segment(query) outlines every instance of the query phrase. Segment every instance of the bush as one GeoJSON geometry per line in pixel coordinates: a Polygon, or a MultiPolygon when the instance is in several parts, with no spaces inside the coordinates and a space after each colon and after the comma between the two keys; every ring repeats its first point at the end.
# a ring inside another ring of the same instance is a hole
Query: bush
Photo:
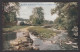
{"type": "Polygon", "coordinates": [[[37,31],[32,29],[29,29],[30,32],[35,35],[39,35],[37,31]]]}
{"type": "Polygon", "coordinates": [[[25,25],[25,23],[24,22],[20,22],[20,25],[25,25]]]}

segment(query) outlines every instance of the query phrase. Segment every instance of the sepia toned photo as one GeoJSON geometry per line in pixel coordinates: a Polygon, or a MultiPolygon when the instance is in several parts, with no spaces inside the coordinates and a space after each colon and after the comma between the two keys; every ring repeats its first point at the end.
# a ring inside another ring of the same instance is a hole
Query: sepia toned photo
{"type": "Polygon", "coordinates": [[[9,50],[7,51],[19,51],[36,50],[78,50],[78,7],[77,2],[3,2],[2,5],[3,12],[2,15],[3,35],[2,33],[3,43],[3,50],[5,51],[9,50]]]}

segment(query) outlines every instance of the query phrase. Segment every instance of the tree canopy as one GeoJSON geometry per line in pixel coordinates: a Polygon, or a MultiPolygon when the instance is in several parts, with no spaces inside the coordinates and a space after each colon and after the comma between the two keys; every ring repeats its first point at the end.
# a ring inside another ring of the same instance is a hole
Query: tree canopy
{"type": "Polygon", "coordinates": [[[70,32],[72,31],[73,27],[78,25],[77,18],[78,20],[78,9],[77,2],[56,2],[57,7],[55,9],[51,9],[51,13],[52,15],[57,12],[58,12],[59,17],[54,21],[54,25],[55,23],[54,27],[55,26],[58,28],[60,27],[66,29],[70,32]]]}
{"type": "Polygon", "coordinates": [[[2,17],[3,21],[3,25],[9,24],[7,25],[12,24],[17,22],[16,15],[19,14],[19,7],[20,7],[18,2],[4,2],[3,5],[3,17],[2,15],[3,19],[2,17]]]}
{"type": "Polygon", "coordinates": [[[33,13],[30,17],[30,21],[34,24],[42,24],[43,20],[44,22],[44,17],[43,8],[41,7],[37,7],[33,9],[32,13],[33,13]]]}

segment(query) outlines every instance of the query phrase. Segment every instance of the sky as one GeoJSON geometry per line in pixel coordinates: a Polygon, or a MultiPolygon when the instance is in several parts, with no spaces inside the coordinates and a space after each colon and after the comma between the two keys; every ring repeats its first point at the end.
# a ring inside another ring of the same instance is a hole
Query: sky
{"type": "Polygon", "coordinates": [[[59,16],[56,14],[51,15],[51,9],[55,8],[56,6],[54,2],[20,2],[20,11],[19,9],[20,14],[19,12],[20,15],[17,15],[18,18],[29,19],[30,15],[32,15],[33,8],[38,7],[42,7],[43,8],[44,18],[46,20],[47,20],[51,21],[49,20],[53,21],[59,16]]]}

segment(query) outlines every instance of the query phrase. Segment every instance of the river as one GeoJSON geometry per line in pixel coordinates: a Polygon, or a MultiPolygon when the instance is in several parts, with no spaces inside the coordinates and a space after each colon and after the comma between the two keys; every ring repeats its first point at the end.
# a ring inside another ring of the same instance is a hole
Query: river
{"type": "MultiPolygon", "coordinates": [[[[49,40],[45,40],[45,41],[39,38],[38,38],[30,33],[29,32],[30,36],[30,37],[33,41],[33,46],[39,48],[39,50],[63,50],[60,46],[60,45],[56,43],[57,44],[53,43],[55,44],[51,43],[51,40],[47,39],[49,40]]],[[[52,40],[53,40],[53,39],[52,38],[52,40]]]]}
{"type": "MultiPolygon", "coordinates": [[[[43,40],[34,35],[29,32],[29,35],[30,37],[33,41],[33,45],[31,45],[35,48],[38,48],[40,50],[75,50],[72,48],[77,48],[78,49],[77,43],[75,43],[70,40],[67,39],[69,39],[68,34],[68,33],[63,30],[62,32],[61,30],[61,33],[56,35],[55,37],[52,37],[46,40],[43,40]],[[62,42],[66,42],[64,46],[63,46],[62,42]],[[65,48],[66,45],[68,49],[65,48]],[[76,46],[75,47],[75,45],[76,45],[76,46]]],[[[19,38],[23,36],[24,38],[24,34],[23,34],[24,32],[27,36],[27,32],[21,31],[19,33],[19,30],[16,34],[16,37],[19,38]]],[[[8,44],[10,43],[6,43],[3,45],[6,45],[5,48],[9,47],[8,44]]]]}
{"type": "Polygon", "coordinates": [[[63,30],[61,30],[61,33],[56,35],[55,37],[52,37],[46,40],[43,40],[35,36],[30,33],[29,32],[30,37],[33,41],[33,47],[39,48],[39,50],[67,50],[67,49],[71,50],[75,49],[76,50],[78,48],[77,43],[71,41],[69,37],[68,38],[68,33],[63,30]],[[64,45],[63,46],[63,44],[64,44],[64,45]]]}

